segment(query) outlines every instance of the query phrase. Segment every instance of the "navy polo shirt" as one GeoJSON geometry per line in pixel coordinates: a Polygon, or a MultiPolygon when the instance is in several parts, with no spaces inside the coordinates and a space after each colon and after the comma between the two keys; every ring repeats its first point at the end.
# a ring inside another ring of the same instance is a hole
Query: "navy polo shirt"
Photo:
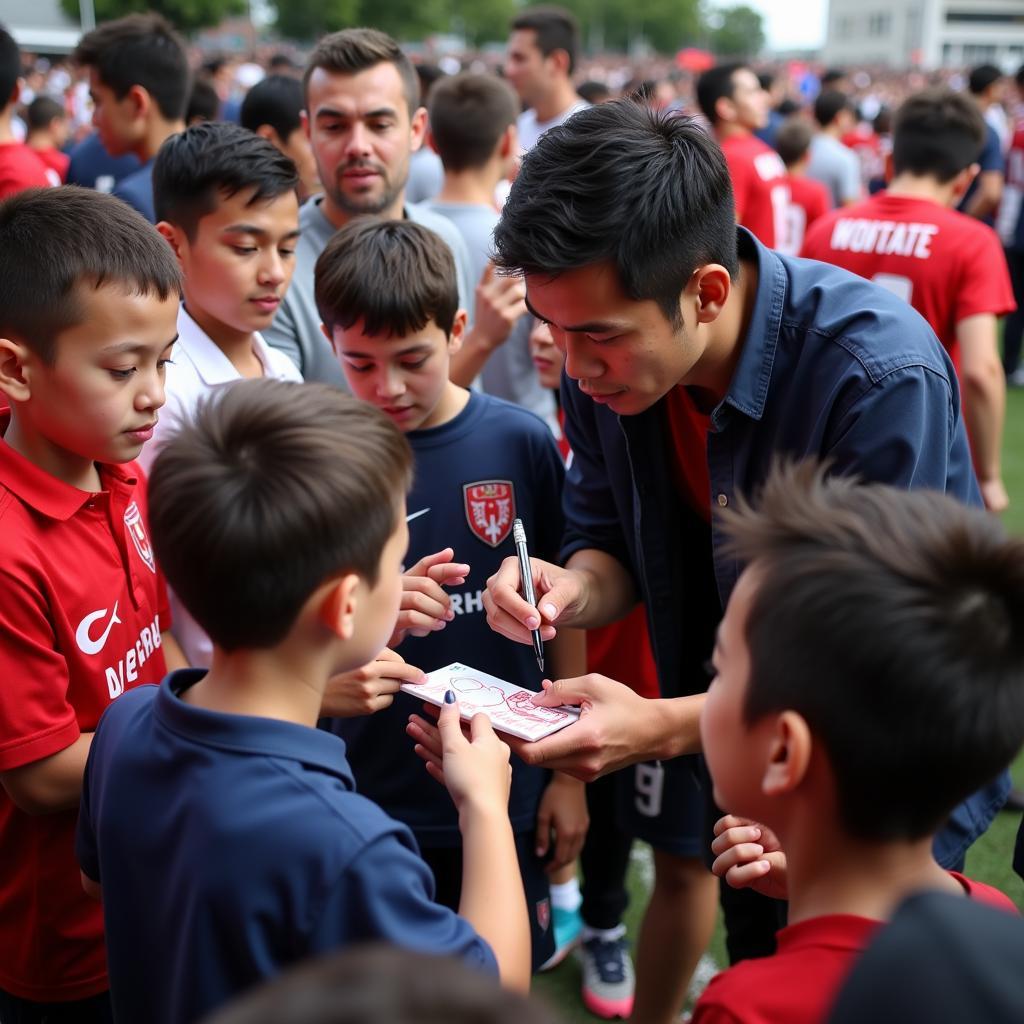
{"type": "Polygon", "coordinates": [[[356,942],[383,941],[428,953],[457,956],[495,974],[496,964],[490,948],[461,917],[433,902],[433,881],[409,831],[355,791],[342,740],[323,731],[273,719],[216,713],[184,704],[179,695],[203,676],[203,670],[185,670],[170,674],[159,687],[145,686],[124,694],[102,716],[89,753],[81,802],[76,854],[86,875],[102,884],[111,989],[115,1019],[153,1024],[186,1024],[294,962],[356,942]]]}
{"type": "MultiPolygon", "coordinates": [[[[972,467],[953,365],[928,324],[913,308],[879,286],[839,268],[773,252],[742,227],[738,231],[740,257],[757,265],[758,285],[748,330],[728,392],[712,413],[707,445],[711,509],[732,504],[738,495],[754,496],[778,456],[829,458],[834,472],[909,488],[932,488],[979,507],[982,502],[972,467]]],[[[710,655],[711,634],[701,628],[699,644],[690,625],[697,605],[690,580],[703,580],[708,536],[681,513],[672,474],[672,451],[663,401],[639,415],[622,417],[582,395],[575,383],[563,375],[562,393],[567,433],[574,455],[565,485],[566,540],[562,550],[563,562],[579,549],[594,548],[612,554],[634,575],[645,603],[663,694],[671,697],[706,690],[702,661],[710,655]]],[[[953,866],[993,818],[1010,787],[1006,776],[959,808],[935,845],[943,865],[953,866]]],[[[743,566],[725,547],[723,533],[713,519],[710,554],[721,614],[743,566]]]]}
{"type": "Polygon", "coordinates": [[[130,173],[118,181],[111,193],[126,202],[152,223],[156,222],[152,180],[154,164],[155,160],[150,159],[137,170],[130,173]]]}

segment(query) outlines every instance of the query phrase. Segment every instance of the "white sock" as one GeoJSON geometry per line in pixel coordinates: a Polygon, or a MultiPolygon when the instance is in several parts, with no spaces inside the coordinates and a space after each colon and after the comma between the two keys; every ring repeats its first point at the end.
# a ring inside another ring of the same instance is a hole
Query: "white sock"
{"type": "Polygon", "coordinates": [[[563,910],[574,911],[580,906],[582,901],[578,878],[574,878],[564,883],[550,884],[551,907],[563,910]]]}
{"type": "Polygon", "coordinates": [[[610,942],[615,941],[623,937],[626,933],[626,927],[624,923],[621,923],[613,929],[597,929],[584,924],[581,934],[581,940],[585,942],[595,938],[605,942],[610,942]]]}

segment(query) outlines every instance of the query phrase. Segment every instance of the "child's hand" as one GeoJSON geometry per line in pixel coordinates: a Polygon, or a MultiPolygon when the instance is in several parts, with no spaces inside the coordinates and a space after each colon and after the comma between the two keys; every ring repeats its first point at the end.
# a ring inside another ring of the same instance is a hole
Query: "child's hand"
{"type": "Polygon", "coordinates": [[[441,587],[463,583],[470,569],[468,565],[450,561],[454,556],[454,549],[448,548],[421,559],[402,575],[403,591],[396,625],[388,646],[398,646],[407,635],[424,636],[441,629],[454,618],[449,596],[441,587]]]}
{"type": "Polygon", "coordinates": [[[710,847],[717,856],[711,868],[715,875],[726,880],[730,886],[737,889],[748,888],[768,897],[784,900],[788,899],[788,885],[786,857],[775,834],[765,826],[751,820],[727,814],[719,819],[714,826],[714,839],[710,847]]]}
{"type": "Polygon", "coordinates": [[[545,869],[548,874],[552,874],[574,861],[582,848],[589,825],[584,782],[562,773],[554,773],[542,796],[538,810],[536,830],[536,852],[538,857],[543,857],[548,851],[553,837],[555,846],[552,857],[545,869]]]}
{"type": "Polygon", "coordinates": [[[497,348],[506,341],[513,327],[527,311],[525,303],[526,288],[523,278],[518,276],[495,275],[493,265],[488,262],[475,293],[475,302],[472,333],[475,341],[489,349],[497,348]]]}
{"type": "Polygon", "coordinates": [[[321,707],[321,717],[350,717],[374,713],[390,706],[401,684],[406,682],[417,683],[423,682],[425,677],[420,669],[405,662],[399,654],[385,648],[373,661],[356,670],[334,676],[328,681],[321,707]]]}
{"type": "Polygon", "coordinates": [[[427,771],[447,788],[461,816],[476,811],[506,814],[511,781],[510,749],[496,736],[486,715],[477,713],[467,727],[460,721],[458,703],[446,703],[441,707],[436,728],[417,716],[411,717],[408,733],[418,740],[415,751],[426,763],[427,771]]]}

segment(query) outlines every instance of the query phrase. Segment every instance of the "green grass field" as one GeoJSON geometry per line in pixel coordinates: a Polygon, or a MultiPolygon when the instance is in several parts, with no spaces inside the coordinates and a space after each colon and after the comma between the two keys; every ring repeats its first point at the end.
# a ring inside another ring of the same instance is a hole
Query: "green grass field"
{"type": "MultiPolygon", "coordinates": [[[[1000,888],[1024,911],[1024,883],[1012,870],[1011,859],[1020,813],[1004,813],[998,816],[993,826],[972,848],[967,857],[966,875],[1000,888]]],[[[1010,390],[1008,397],[1003,459],[1004,479],[1012,501],[1005,518],[1008,528],[1015,533],[1024,534],[1024,390],[1010,390]]],[[[580,972],[574,957],[570,957],[553,971],[534,980],[534,991],[557,1008],[565,1022],[591,1022],[598,1020],[583,1008],[579,998],[580,972]]],[[[629,882],[631,900],[626,919],[629,936],[634,936],[646,902],[650,881],[649,857],[640,844],[635,844],[629,882]]],[[[719,922],[708,954],[720,968],[726,963],[722,929],[719,922]]],[[[1013,773],[1018,785],[1024,788],[1024,753],[1015,762],[1013,773]]]]}

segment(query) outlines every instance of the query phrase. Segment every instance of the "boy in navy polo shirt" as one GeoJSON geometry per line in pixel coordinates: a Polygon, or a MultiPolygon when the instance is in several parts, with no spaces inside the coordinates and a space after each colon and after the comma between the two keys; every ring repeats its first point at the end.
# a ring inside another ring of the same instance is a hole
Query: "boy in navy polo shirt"
{"type": "Polygon", "coordinates": [[[83,885],[103,897],[114,1006],[117,1020],[186,1024],[291,963],[353,943],[381,940],[436,954],[458,956],[486,970],[500,969],[505,984],[526,988],[528,931],[506,806],[509,786],[508,750],[479,715],[465,739],[454,702],[441,715],[446,751],[427,771],[450,788],[467,848],[460,916],[434,902],[430,876],[407,829],[356,792],[342,742],[315,727],[330,676],[366,663],[393,631],[402,594],[400,567],[409,542],[402,500],[410,478],[409,446],[386,418],[331,387],[262,379],[237,384],[180,430],[156,461],[151,481],[153,546],[175,592],[215,643],[212,669],[174,672],[158,687],[141,687],[103,717],[86,770],[77,842],[83,885]]]}
{"type": "MultiPolygon", "coordinates": [[[[318,311],[354,394],[385,412],[406,435],[415,455],[416,473],[409,499],[410,558],[449,544],[472,566],[463,586],[450,594],[454,618],[443,631],[402,643],[397,652],[428,672],[456,661],[538,690],[542,677],[533,653],[495,638],[485,623],[481,594],[487,578],[514,549],[510,530],[515,516],[524,520],[531,553],[557,550],[561,536],[562,460],[547,425],[534,414],[497,398],[466,390],[449,381],[449,360],[462,341],[467,315],[459,306],[454,260],[439,236],[412,222],[360,220],[339,230],[320,256],[316,269],[315,292],[318,311]]],[[[401,729],[418,702],[402,694],[391,707],[369,718],[338,720],[331,726],[345,739],[359,788],[413,830],[437,882],[439,901],[457,906],[463,857],[456,817],[440,791],[426,778],[411,746],[405,744],[401,729]]],[[[535,970],[555,952],[547,874],[576,859],[588,825],[584,789],[577,780],[529,767],[515,760],[510,810],[530,912],[535,970]]],[[[582,672],[584,657],[582,634],[571,633],[546,647],[547,673],[582,672]]]]}
{"type": "Polygon", "coordinates": [[[165,675],[166,591],[149,545],[142,473],[133,462],[151,434],[164,399],[163,374],[175,338],[180,276],[171,251],[145,219],[118,200],[79,187],[27,190],[0,205],[0,394],[11,407],[0,414],[0,718],[0,842],[4,866],[0,883],[0,1013],[2,1021],[109,1021],[102,913],[82,891],[72,845],[85,759],[101,712],[124,692],[165,675]]]}

